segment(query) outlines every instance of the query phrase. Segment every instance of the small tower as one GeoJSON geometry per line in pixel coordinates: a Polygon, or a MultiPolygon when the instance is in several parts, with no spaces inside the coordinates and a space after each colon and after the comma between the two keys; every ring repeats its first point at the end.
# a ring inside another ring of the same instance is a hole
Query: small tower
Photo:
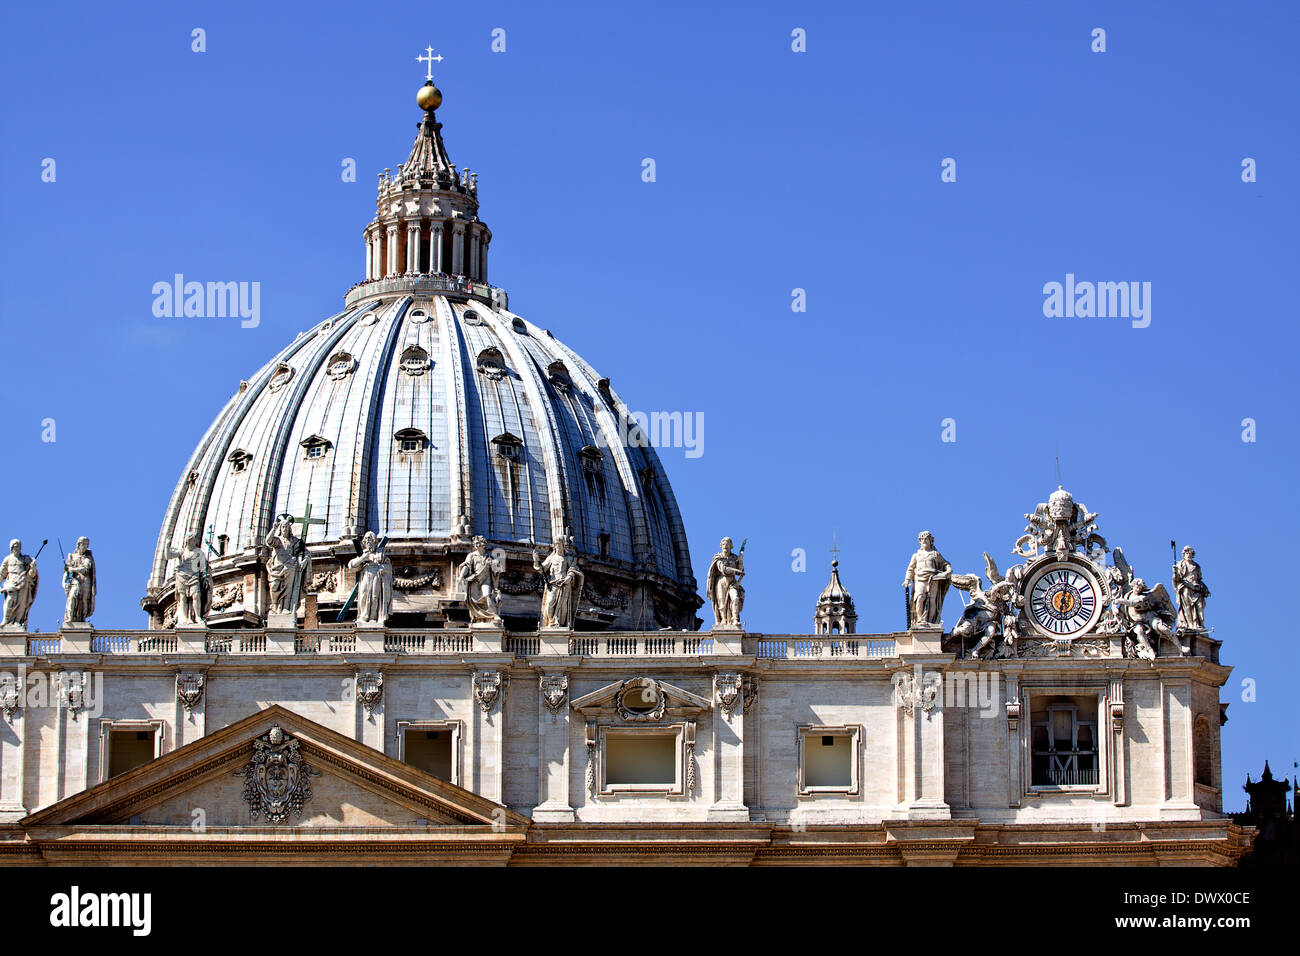
{"type": "Polygon", "coordinates": [[[838,576],[838,559],[833,559],[831,566],[831,576],[828,584],[819,597],[814,618],[814,634],[856,634],[856,622],[857,618],[852,598],[843,586],[838,576]]]}

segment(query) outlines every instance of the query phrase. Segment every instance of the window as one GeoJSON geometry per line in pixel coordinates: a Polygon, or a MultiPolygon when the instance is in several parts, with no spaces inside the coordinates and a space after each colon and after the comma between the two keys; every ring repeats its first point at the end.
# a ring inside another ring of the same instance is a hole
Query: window
{"type": "Polygon", "coordinates": [[[401,353],[399,367],[404,373],[414,376],[420,375],[430,368],[431,363],[428,352],[418,345],[411,345],[401,353]]]}
{"type": "Polygon", "coordinates": [[[665,726],[643,727],[602,726],[599,730],[600,750],[600,790],[602,794],[631,793],[655,793],[663,795],[683,795],[685,749],[684,745],[686,725],[679,723],[665,726]]]}
{"type": "Polygon", "coordinates": [[[280,363],[273,373],[270,381],[268,387],[272,392],[282,389],[294,377],[294,369],[286,363],[280,363]]]}
{"type": "Polygon", "coordinates": [[[562,393],[568,394],[572,386],[572,379],[565,364],[558,360],[548,365],[547,374],[549,380],[556,389],[562,393]]]}
{"type": "Polygon", "coordinates": [[[524,321],[520,318],[516,317],[511,322],[513,330],[518,334],[527,335],[528,333],[527,327],[524,321]]]}
{"type": "Polygon", "coordinates": [[[523,441],[510,433],[503,433],[492,439],[497,456],[508,461],[516,462],[521,461],[523,441]]]}
{"type": "Polygon", "coordinates": [[[251,454],[242,449],[236,449],[229,454],[228,459],[230,466],[231,474],[240,474],[245,472],[251,459],[251,454]]]}
{"type": "Polygon", "coordinates": [[[300,443],[304,450],[305,457],[309,460],[314,460],[323,459],[331,446],[331,443],[326,439],[318,435],[312,435],[300,443]]]}
{"type": "Polygon", "coordinates": [[[799,774],[798,785],[800,795],[813,795],[821,793],[857,794],[859,790],[860,768],[859,752],[862,733],[860,725],[825,726],[801,725],[799,729],[799,774]]]}
{"type": "Polygon", "coordinates": [[[494,347],[489,347],[480,353],[477,360],[477,368],[480,373],[491,380],[498,381],[504,378],[507,373],[504,357],[500,351],[494,347]]]}
{"type": "Polygon", "coordinates": [[[345,351],[336,353],[328,362],[328,376],[336,380],[347,377],[356,367],[357,363],[355,359],[350,353],[345,351]]]}
{"type": "Polygon", "coordinates": [[[398,450],[402,455],[417,454],[423,452],[428,442],[427,437],[421,430],[413,428],[405,428],[396,432],[394,437],[398,444],[398,450]]]}
{"type": "Polygon", "coordinates": [[[459,721],[420,721],[398,720],[397,728],[398,759],[436,778],[459,785],[459,762],[461,729],[459,721]]]}
{"type": "Polygon", "coordinates": [[[1035,787],[1055,787],[1098,786],[1100,777],[1098,742],[1098,697],[1091,695],[1045,696],[1032,698],[1031,725],[1031,784],[1035,787]]]}
{"type": "Polygon", "coordinates": [[[416,324],[422,324],[430,321],[430,317],[426,311],[422,309],[416,309],[409,314],[409,317],[412,322],[416,324]]]}
{"type": "Polygon", "coordinates": [[[100,754],[101,782],[135,769],[151,761],[162,753],[164,722],[160,720],[102,720],[100,726],[100,754]]]}

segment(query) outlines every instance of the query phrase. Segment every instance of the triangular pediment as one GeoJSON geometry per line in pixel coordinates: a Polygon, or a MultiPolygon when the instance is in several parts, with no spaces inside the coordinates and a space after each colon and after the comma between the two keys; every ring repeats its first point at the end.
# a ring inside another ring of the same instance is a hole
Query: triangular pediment
{"type": "Polygon", "coordinates": [[[275,704],[216,732],[20,820],[22,827],[159,826],[194,830],[200,822],[203,828],[275,827],[279,828],[492,827],[498,832],[526,829],[530,821],[500,804],[432,776],[284,708],[275,704]]]}
{"type": "Polygon", "coordinates": [[[643,707],[637,708],[649,714],[657,711],[661,713],[671,712],[685,716],[694,716],[711,709],[711,701],[665,681],[649,677],[635,677],[611,683],[574,700],[571,705],[574,711],[585,714],[593,714],[620,709],[620,701],[626,702],[630,695],[633,699],[633,704],[641,703],[643,707]],[[658,706],[662,697],[663,707],[658,706]]]}

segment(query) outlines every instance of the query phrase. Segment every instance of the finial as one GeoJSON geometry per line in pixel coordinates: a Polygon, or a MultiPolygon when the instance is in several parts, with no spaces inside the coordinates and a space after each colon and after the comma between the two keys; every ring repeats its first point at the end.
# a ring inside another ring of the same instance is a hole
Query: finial
{"type": "Polygon", "coordinates": [[[417,92],[417,103],[425,112],[433,112],[442,104],[442,92],[434,85],[432,71],[433,63],[442,61],[443,57],[439,55],[435,56],[433,49],[430,45],[426,50],[426,55],[417,57],[417,62],[427,62],[426,84],[417,92]]]}

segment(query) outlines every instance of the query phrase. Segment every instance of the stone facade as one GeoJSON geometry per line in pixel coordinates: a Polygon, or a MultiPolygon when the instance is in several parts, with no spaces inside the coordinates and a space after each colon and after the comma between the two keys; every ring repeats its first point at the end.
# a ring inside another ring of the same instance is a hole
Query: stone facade
{"type": "Polygon", "coordinates": [[[1229,673],[1208,641],[1192,656],[1150,660],[1069,657],[982,661],[942,653],[936,630],[843,636],[676,632],[514,634],[494,629],[414,632],[342,628],[277,637],[256,632],[183,631],[161,648],[158,631],[4,635],[2,671],[23,678],[23,699],[0,727],[0,852],[12,862],[127,862],[190,861],[196,852],[267,862],[283,857],[353,862],[397,853],[443,862],[462,858],[446,848],[446,825],[411,795],[417,791],[477,808],[478,862],[853,862],[966,864],[1015,862],[1232,863],[1249,847],[1249,833],[1223,816],[1219,764],[1219,691],[1229,673]],[[227,763],[244,765],[273,719],[303,736],[307,764],[320,770],[300,815],[272,824],[251,819],[242,776],[186,769],[224,741],[227,763]],[[1041,786],[1035,779],[1031,718],[1043,699],[1097,700],[1097,776],[1081,786],[1041,786]],[[641,732],[661,741],[675,768],[660,786],[621,786],[613,774],[614,742],[641,732]],[[448,731],[455,745],[445,781],[403,764],[405,734],[430,728],[448,731]],[[109,779],[108,734],[119,729],[150,735],[158,758],[109,779]],[[817,779],[821,749],[840,753],[845,779],[817,779]],[[401,799],[366,781],[375,773],[404,775],[401,799]],[[1197,781],[1198,747],[1209,747],[1212,779],[1197,781]],[[347,772],[332,772],[325,754],[347,751],[347,772]],[[161,835],[148,827],[171,828],[163,851],[142,849],[161,835]],[[68,845],[92,833],[95,850],[73,851],[68,845]],[[66,689],[87,674],[78,708],[66,689]]]}

